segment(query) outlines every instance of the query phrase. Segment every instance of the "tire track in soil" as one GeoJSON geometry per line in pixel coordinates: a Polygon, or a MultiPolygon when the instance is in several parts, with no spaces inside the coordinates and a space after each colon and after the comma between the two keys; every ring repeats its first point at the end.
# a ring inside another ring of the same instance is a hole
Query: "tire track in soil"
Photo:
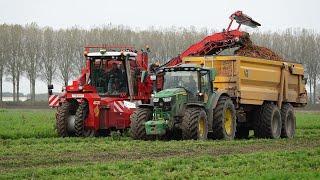
{"type": "Polygon", "coordinates": [[[31,155],[23,156],[12,156],[0,157],[0,172],[3,173],[32,168],[48,168],[58,166],[65,166],[82,165],[100,163],[111,163],[117,161],[151,160],[169,159],[175,157],[185,158],[207,156],[216,156],[216,157],[228,155],[245,154],[251,154],[267,152],[273,152],[296,151],[311,149],[320,147],[320,139],[309,142],[290,142],[262,143],[226,145],[219,147],[215,146],[212,148],[209,146],[189,147],[185,149],[179,149],[171,150],[167,149],[148,152],[143,149],[135,150],[137,149],[127,150],[120,150],[116,152],[98,152],[94,153],[90,152],[86,154],[81,154],[73,152],[61,154],[60,153],[50,157],[50,153],[42,156],[31,155]]]}

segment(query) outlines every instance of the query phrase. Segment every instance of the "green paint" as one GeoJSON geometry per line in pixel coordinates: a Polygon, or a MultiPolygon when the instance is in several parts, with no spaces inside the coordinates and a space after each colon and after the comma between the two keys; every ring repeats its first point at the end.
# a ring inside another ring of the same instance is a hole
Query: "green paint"
{"type": "Polygon", "coordinates": [[[166,132],[167,126],[165,121],[148,121],[145,123],[146,133],[148,135],[164,135],[166,132]]]}

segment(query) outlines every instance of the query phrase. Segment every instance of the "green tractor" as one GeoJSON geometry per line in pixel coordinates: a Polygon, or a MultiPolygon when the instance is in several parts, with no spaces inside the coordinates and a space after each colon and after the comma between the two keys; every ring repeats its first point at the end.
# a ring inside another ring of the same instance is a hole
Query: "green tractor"
{"type": "Polygon", "coordinates": [[[219,92],[214,88],[213,83],[215,78],[216,72],[213,68],[203,67],[199,67],[195,65],[186,64],[178,66],[161,68],[157,75],[162,81],[161,91],[155,93],[149,104],[141,104],[130,117],[131,122],[130,127],[131,129],[130,134],[133,139],[147,140],[156,138],[161,139],[181,139],[186,140],[191,139],[200,140],[204,140],[208,138],[215,139],[232,139],[235,137],[236,125],[236,114],[233,101],[226,94],[219,92]]]}

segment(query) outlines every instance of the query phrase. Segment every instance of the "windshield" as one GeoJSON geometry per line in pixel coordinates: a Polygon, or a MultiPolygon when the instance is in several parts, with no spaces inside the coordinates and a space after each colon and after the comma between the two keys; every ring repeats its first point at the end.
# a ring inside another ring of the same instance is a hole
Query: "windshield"
{"type": "Polygon", "coordinates": [[[189,92],[195,94],[198,92],[198,77],[197,79],[198,72],[196,71],[176,71],[172,72],[165,72],[164,76],[163,89],[163,90],[168,89],[176,88],[180,87],[184,88],[189,92]]]}
{"type": "Polygon", "coordinates": [[[113,59],[115,60],[97,59],[92,59],[91,62],[91,69],[90,84],[94,86],[96,86],[97,90],[100,95],[119,95],[126,96],[128,93],[128,89],[126,72],[123,63],[123,61],[119,59],[119,60],[113,59]]]}

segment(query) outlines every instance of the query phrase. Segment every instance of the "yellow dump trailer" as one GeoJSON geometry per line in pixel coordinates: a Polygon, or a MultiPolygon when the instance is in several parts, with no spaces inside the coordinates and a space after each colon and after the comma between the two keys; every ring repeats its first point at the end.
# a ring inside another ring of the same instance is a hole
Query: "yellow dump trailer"
{"type": "MultiPolygon", "coordinates": [[[[274,113],[273,109],[280,112],[280,118],[282,126],[281,137],[293,137],[295,126],[295,118],[292,106],[295,107],[304,107],[307,103],[306,82],[304,78],[304,69],[302,64],[296,63],[255,58],[240,56],[209,56],[205,57],[184,57],[183,62],[211,67],[216,70],[216,76],[214,82],[214,87],[220,92],[224,93],[232,99],[236,108],[237,114],[237,128],[238,136],[246,136],[248,130],[253,129],[258,136],[265,137],[269,137],[266,132],[258,132],[265,128],[262,124],[267,120],[258,120],[258,118],[263,119],[266,111],[272,111],[269,113],[274,113]]],[[[273,120],[271,116],[270,122],[272,127],[273,120]]]]}

